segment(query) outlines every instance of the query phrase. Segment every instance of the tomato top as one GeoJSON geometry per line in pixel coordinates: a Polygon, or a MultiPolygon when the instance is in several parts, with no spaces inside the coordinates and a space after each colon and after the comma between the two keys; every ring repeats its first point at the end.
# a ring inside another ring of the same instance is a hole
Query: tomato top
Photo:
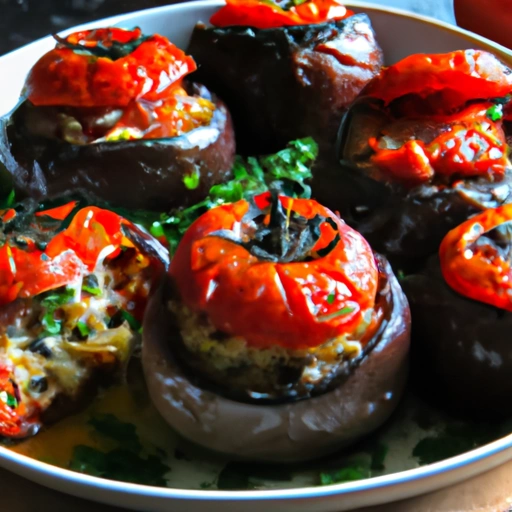
{"type": "Polygon", "coordinates": [[[57,38],[57,47],[45,54],[33,67],[26,81],[26,91],[29,100],[36,106],[47,106],[51,105],[77,107],[127,106],[133,100],[144,99],[150,101],[154,101],[171,97],[174,88],[180,85],[182,78],[196,69],[195,61],[161,35],[143,36],[140,29],[128,30],[117,28],[105,28],[78,32],[63,38],[57,38]]]}
{"type": "Polygon", "coordinates": [[[67,228],[59,232],[47,243],[35,239],[41,234],[55,226],[55,220],[63,220],[70,214],[70,203],[59,208],[37,213],[32,224],[33,233],[8,235],[0,251],[0,305],[11,302],[18,298],[28,298],[53,289],[79,282],[85,273],[93,270],[99,260],[108,256],[112,257],[119,253],[122,247],[133,247],[132,243],[122,234],[121,225],[127,221],[115,213],[95,207],[83,208],[75,214],[67,228]]]}
{"type": "Polygon", "coordinates": [[[441,244],[439,252],[442,274],[448,285],[457,292],[471,299],[489,304],[512,312],[512,270],[508,252],[510,248],[510,228],[506,223],[512,222],[512,204],[507,204],[494,209],[487,210],[471,218],[448,233],[441,244]]]}
{"type": "Polygon", "coordinates": [[[211,209],[194,222],[184,236],[172,260],[169,272],[176,285],[184,305],[195,312],[206,313],[215,328],[230,335],[243,337],[249,345],[262,348],[279,345],[290,349],[316,347],[335,337],[354,333],[360,327],[370,322],[378,285],[378,271],[371,248],[361,235],[349,227],[333,213],[315,201],[281,196],[270,204],[268,193],[256,198],[257,209],[244,200],[211,209]]]}
{"type": "Polygon", "coordinates": [[[370,161],[394,181],[405,185],[414,186],[432,180],[436,175],[445,178],[457,177],[462,178],[476,176],[502,176],[510,164],[508,157],[506,139],[501,119],[494,121],[488,111],[495,106],[491,103],[483,102],[471,106],[456,114],[429,116],[427,123],[445,127],[429,143],[412,138],[405,141],[401,147],[390,149],[386,148],[386,129],[381,139],[371,138],[368,143],[374,151],[370,161]]]}
{"type": "Polygon", "coordinates": [[[365,87],[362,94],[383,100],[386,105],[399,98],[408,95],[418,95],[423,101],[418,103],[424,109],[425,98],[432,97],[432,108],[447,113],[466,104],[470,100],[504,97],[512,92],[512,71],[491,53],[479,50],[461,50],[443,54],[414,54],[385,69],[365,87]]]}
{"type": "Polygon", "coordinates": [[[295,25],[316,24],[332,20],[340,20],[350,16],[354,13],[346,8],[337,0],[276,0],[272,1],[254,0],[227,0],[227,5],[223,7],[211,17],[210,22],[216,27],[237,26],[247,26],[264,29],[295,25]]]}

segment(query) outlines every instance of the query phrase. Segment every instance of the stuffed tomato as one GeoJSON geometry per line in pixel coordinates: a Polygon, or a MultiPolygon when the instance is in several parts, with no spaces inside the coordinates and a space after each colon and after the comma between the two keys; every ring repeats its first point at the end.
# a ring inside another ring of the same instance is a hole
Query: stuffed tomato
{"type": "Polygon", "coordinates": [[[332,190],[349,222],[365,236],[375,248],[388,255],[407,258],[419,258],[435,253],[444,235],[451,229],[475,213],[508,202],[511,197],[511,171],[503,119],[512,89],[512,71],[491,54],[477,50],[466,50],[445,54],[413,55],[385,69],[364,90],[345,116],[340,130],[339,151],[341,166],[332,190]]]}
{"type": "Polygon", "coordinates": [[[196,69],[195,61],[161,35],[144,36],[139,29],[105,28],[74,33],[65,38],[57,38],[56,48],[47,53],[34,65],[26,81],[23,102],[6,122],[7,145],[2,156],[19,193],[40,199],[56,197],[70,191],[82,192],[91,197],[125,207],[161,210],[194,203],[206,195],[212,185],[223,181],[230,173],[235,153],[234,136],[230,116],[225,106],[203,86],[189,84],[183,79],[196,69]]]}
{"type": "Polygon", "coordinates": [[[79,209],[74,201],[58,208],[32,213],[10,209],[1,212],[0,285],[0,438],[22,438],[36,433],[41,427],[77,410],[92,400],[98,387],[120,380],[130,357],[140,343],[140,324],[152,284],[163,269],[163,263],[152,254],[140,251],[132,242],[131,229],[138,231],[130,223],[112,212],[94,207],[79,209]]]}
{"type": "Polygon", "coordinates": [[[253,0],[230,0],[210,20],[213,28],[200,24],[194,29],[188,50],[198,64],[198,70],[192,78],[206,85],[227,103],[233,116],[237,134],[237,148],[244,154],[271,153],[284,147],[288,141],[311,135],[319,144],[322,154],[332,149],[342,113],[368,81],[377,74],[383,62],[382,52],[377,43],[368,17],[363,14],[355,15],[336,0],[308,0],[304,2],[280,2],[253,0]]]}
{"type": "Polygon", "coordinates": [[[443,240],[438,255],[432,257],[423,272],[405,277],[402,283],[409,300],[414,321],[412,325],[412,374],[416,387],[429,399],[450,409],[480,419],[509,416],[508,402],[512,396],[512,385],[509,378],[512,367],[512,358],[510,348],[510,331],[512,327],[512,271],[511,267],[512,235],[510,229],[512,218],[512,205],[508,204],[495,209],[490,209],[473,217],[450,231],[443,240]]]}
{"type": "Polygon", "coordinates": [[[152,401],[170,425],[187,438],[210,449],[246,458],[281,462],[315,458],[352,443],[378,427],[389,417],[401,396],[406,380],[410,317],[407,302],[386,260],[373,253],[366,241],[331,212],[313,200],[291,198],[268,193],[255,198],[254,204],[243,200],[212,209],[200,217],[185,234],[170,265],[167,279],[150,301],[144,323],[143,365],[152,401]]]}

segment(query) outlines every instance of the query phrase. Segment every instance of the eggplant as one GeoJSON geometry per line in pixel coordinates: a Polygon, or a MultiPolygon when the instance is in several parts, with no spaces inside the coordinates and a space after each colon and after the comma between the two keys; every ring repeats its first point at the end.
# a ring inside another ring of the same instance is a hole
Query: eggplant
{"type": "Polygon", "coordinates": [[[512,353],[510,349],[510,333],[512,329],[512,312],[464,297],[453,290],[445,281],[441,272],[439,258],[433,255],[422,271],[407,277],[400,282],[410,303],[412,317],[411,376],[414,387],[426,399],[436,405],[463,416],[479,419],[502,418],[510,415],[509,403],[512,396],[512,383],[510,377],[512,370],[512,353]]]}
{"type": "Polygon", "coordinates": [[[5,141],[1,144],[0,157],[11,174],[17,194],[21,197],[29,196],[42,201],[71,193],[79,193],[93,201],[100,201],[127,208],[164,211],[172,208],[194,204],[206,196],[211,186],[224,181],[230,176],[235,154],[235,139],[230,115],[224,103],[202,86],[191,85],[188,93],[212,100],[216,107],[210,125],[198,128],[177,137],[157,139],[145,139],[111,142],[101,142],[82,145],[42,136],[38,127],[52,107],[35,107],[26,100],[16,109],[10,118],[4,120],[2,130],[5,141]],[[199,175],[199,185],[193,189],[187,188],[183,180],[186,175],[199,175]]]}
{"type": "Polygon", "coordinates": [[[336,203],[336,207],[348,223],[362,234],[376,250],[382,252],[396,262],[403,264],[413,261],[420,261],[436,252],[441,240],[447,232],[471,216],[488,208],[493,208],[512,200],[512,167],[508,164],[503,174],[486,173],[479,176],[460,177],[454,174],[452,178],[436,177],[424,183],[412,185],[394,179],[384,173],[372,163],[373,151],[368,142],[373,137],[380,138],[384,132],[391,146],[399,147],[411,138],[428,144],[439,135],[447,132],[450,128],[450,122],[439,122],[427,116],[408,119],[393,116],[382,101],[362,94],[346,113],[340,126],[337,149],[340,166],[331,181],[327,204],[336,203]]]}
{"type": "Polygon", "coordinates": [[[143,366],[151,398],[165,420],[182,435],[192,441],[213,450],[248,459],[278,462],[284,462],[313,459],[347,446],[379,427],[393,412],[404,390],[407,375],[410,327],[410,315],[407,301],[389,265],[384,258],[378,257],[381,274],[381,299],[386,305],[386,316],[382,327],[368,344],[369,349],[343,377],[317,396],[278,403],[239,401],[231,394],[226,394],[193,377],[179,355],[179,334],[168,306],[173,294],[173,285],[170,279],[164,280],[155,294],[150,299],[143,325],[143,366]]]}
{"type": "Polygon", "coordinates": [[[318,24],[266,29],[234,26],[225,28],[208,28],[201,24],[195,26],[188,50],[198,64],[198,69],[190,78],[206,85],[226,102],[233,116],[237,137],[237,150],[244,154],[271,153],[283,148],[288,141],[311,135],[320,145],[321,154],[332,150],[342,114],[369,80],[377,74],[383,63],[383,54],[377,43],[368,17],[364,14],[357,14],[343,20],[318,24]]]}

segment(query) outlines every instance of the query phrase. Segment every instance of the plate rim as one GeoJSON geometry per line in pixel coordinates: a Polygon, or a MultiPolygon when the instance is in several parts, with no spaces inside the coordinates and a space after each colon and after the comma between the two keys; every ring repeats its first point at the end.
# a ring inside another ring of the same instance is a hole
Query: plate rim
{"type": "MultiPolygon", "coordinates": [[[[412,497],[462,481],[481,472],[476,466],[497,457],[486,469],[496,467],[512,458],[512,433],[485,445],[448,459],[424,466],[377,477],[325,486],[310,486],[301,488],[243,491],[188,489],[157,487],[105,479],[77,472],[49,464],[0,446],[0,465],[13,472],[35,481],[34,475],[49,477],[63,483],[71,483],[82,488],[94,488],[125,496],[140,496],[188,501],[233,502],[310,499],[315,499],[400,489],[400,498],[412,497]],[[424,484],[421,490],[413,489],[403,492],[403,487],[419,480],[424,484]],[[466,468],[470,474],[462,477],[453,471],[466,468]],[[444,475],[443,485],[436,485],[434,481],[444,475]],[[27,469],[30,476],[26,476],[15,469],[27,469]]],[[[359,9],[375,11],[416,20],[459,35],[483,48],[496,54],[508,63],[512,65],[512,50],[483,37],[449,23],[403,9],[361,1],[346,1],[345,5],[359,9]]],[[[116,25],[128,22],[139,16],[157,12],[170,15],[174,11],[192,7],[198,9],[224,5],[223,0],[197,0],[129,12],[78,25],[59,32],[64,35],[76,30],[96,27],[107,24],[116,25]]],[[[5,60],[16,58],[49,40],[52,36],[46,36],[1,56],[0,65],[5,60]]],[[[364,504],[368,505],[393,501],[395,497],[391,496],[387,501],[382,499],[366,500],[364,504]]],[[[87,497],[94,500],[94,496],[87,497]]]]}

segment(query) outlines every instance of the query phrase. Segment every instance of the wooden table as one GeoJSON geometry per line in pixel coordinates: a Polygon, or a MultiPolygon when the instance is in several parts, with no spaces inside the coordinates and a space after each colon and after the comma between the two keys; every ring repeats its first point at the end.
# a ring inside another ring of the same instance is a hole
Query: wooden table
{"type": "MultiPolygon", "coordinates": [[[[512,512],[512,462],[497,469],[453,487],[417,498],[383,506],[360,509],[358,512],[512,512]]],[[[39,486],[0,469],[0,480],[1,510],[8,512],[37,512],[41,511],[64,512],[88,512],[92,509],[96,512],[121,512],[121,509],[92,503],[84,500],[68,496],[39,486]]],[[[407,9],[437,17],[449,22],[454,22],[452,0],[373,0],[373,2],[407,9]]],[[[47,16],[47,26],[63,22],[57,12],[47,16]]],[[[5,24],[7,20],[4,9],[10,0],[0,0],[0,7],[5,24]]],[[[23,43],[31,32],[23,29],[17,40],[23,43]]],[[[121,10],[126,10],[128,4],[133,1],[116,2],[121,10]]],[[[38,20],[39,27],[34,29],[34,38],[42,34],[36,32],[45,23],[38,20]]],[[[22,7],[29,4],[28,0],[15,0],[22,7]]],[[[157,4],[159,2],[139,2],[140,6],[157,4]]],[[[103,0],[95,0],[97,4],[101,4],[103,0]]],[[[19,19],[19,12],[13,18],[19,19]]],[[[43,0],[38,8],[47,1],[43,0]]]]}

